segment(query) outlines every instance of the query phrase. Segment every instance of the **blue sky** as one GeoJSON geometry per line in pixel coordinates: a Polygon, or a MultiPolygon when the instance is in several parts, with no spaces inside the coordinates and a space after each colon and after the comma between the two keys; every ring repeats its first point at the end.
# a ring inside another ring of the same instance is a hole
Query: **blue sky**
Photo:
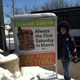
{"type": "MultiPolygon", "coordinates": [[[[28,7],[30,7],[34,5],[34,4],[38,6],[42,5],[46,2],[50,0],[14,0],[15,2],[15,6],[20,8],[21,7],[25,6],[23,5],[28,5],[28,7]]],[[[10,9],[12,2],[11,4],[11,0],[3,0],[3,6],[5,12],[7,10],[10,9]]]]}
{"type": "MultiPolygon", "coordinates": [[[[15,2],[15,6],[19,8],[23,8],[23,6],[27,5],[29,8],[33,6],[33,5],[40,6],[44,4],[46,2],[50,0],[14,0],[15,2]]],[[[4,13],[10,13],[12,5],[12,4],[11,0],[2,0],[3,2],[3,9],[4,13]]],[[[4,16],[5,19],[4,22],[8,22],[10,20],[4,16]]]]}

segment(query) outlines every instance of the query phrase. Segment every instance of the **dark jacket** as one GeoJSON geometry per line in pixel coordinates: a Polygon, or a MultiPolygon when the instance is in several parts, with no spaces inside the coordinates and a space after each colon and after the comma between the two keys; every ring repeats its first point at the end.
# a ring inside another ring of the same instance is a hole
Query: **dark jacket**
{"type": "Polygon", "coordinates": [[[67,23],[69,22],[63,21],[59,23],[58,26],[58,57],[64,58],[65,59],[73,57],[71,58],[77,58],[77,53],[76,48],[75,41],[73,37],[69,32],[70,28],[70,25],[67,23]],[[66,34],[62,35],[64,34],[61,34],[60,29],[62,28],[66,28],[67,31],[66,34]]]}

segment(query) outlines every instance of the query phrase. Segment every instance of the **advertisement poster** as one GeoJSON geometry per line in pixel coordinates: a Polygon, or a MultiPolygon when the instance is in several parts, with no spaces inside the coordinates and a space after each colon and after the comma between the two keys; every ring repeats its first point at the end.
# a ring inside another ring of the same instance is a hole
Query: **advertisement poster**
{"type": "Polygon", "coordinates": [[[27,18],[26,19],[22,18],[24,19],[19,18],[19,19],[14,18],[14,26],[15,40],[17,47],[16,45],[16,49],[20,56],[21,62],[22,67],[27,66],[43,66],[52,65],[56,64],[56,53],[57,43],[56,45],[57,41],[56,43],[57,39],[56,37],[57,35],[57,31],[56,26],[57,20],[56,16],[49,17],[49,16],[47,17],[42,17],[38,18],[38,17],[34,19],[35,18],[31,19],[27,18]]]}

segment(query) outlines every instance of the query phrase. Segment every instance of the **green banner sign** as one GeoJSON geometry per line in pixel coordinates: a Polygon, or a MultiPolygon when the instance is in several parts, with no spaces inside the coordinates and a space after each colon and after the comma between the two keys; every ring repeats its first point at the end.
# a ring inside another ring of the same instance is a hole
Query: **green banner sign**
{"type": "Polygon", "coordinates": [[[14,23],[14,27],[52,27],[53,26],[54,28],[55,24],[55,19],[49,18],[45,19],[35,19],[31,20],[33,19],[29,20],[15,20],[14,23]]]}

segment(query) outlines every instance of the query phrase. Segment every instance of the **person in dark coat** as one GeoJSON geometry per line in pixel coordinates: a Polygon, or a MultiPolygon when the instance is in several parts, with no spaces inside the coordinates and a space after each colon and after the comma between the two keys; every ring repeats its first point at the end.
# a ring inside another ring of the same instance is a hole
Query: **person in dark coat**
{"type": "Polygon", "coordinates": [[[71,78],[69,70],[69,66],[72,59],[76,59],[77,57],[77,53],[76,48],[75,41],[73,37],[70,33],[69,30],[70,32],[70,27],[69,23],[65,21],[61,21],[58,25],[58,56],[61,60],[64,72],[64,76],[65,80],[71,80],[71,78]]]}

